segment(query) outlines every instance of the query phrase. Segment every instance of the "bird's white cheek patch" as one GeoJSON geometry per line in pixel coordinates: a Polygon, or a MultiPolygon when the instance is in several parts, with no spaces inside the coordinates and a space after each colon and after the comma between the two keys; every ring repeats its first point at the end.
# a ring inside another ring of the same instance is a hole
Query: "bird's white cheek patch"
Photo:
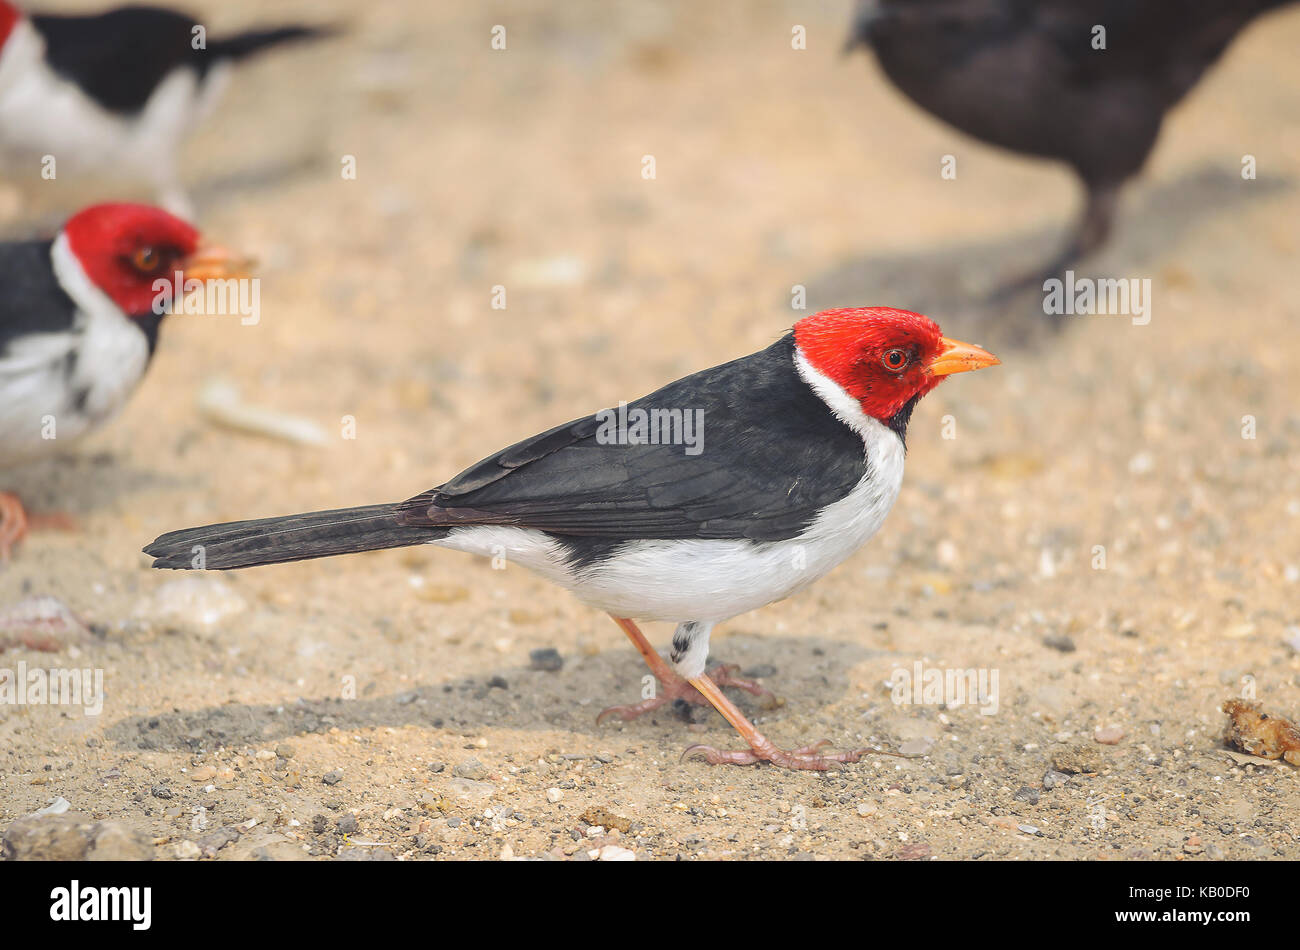
{"type": "Polygon", "coordinates": [[[67,385],[69,389],[83,392],[81,413],[92,419],[102,420],[118,411],[134,389],[146,370],[150,355],[147,337],[88,276],[70,245],[66,234],[60,234],[53,243],[51,251],[52,266],[60,285],[77,306],[80,338],[75,365],[67,385]]]}

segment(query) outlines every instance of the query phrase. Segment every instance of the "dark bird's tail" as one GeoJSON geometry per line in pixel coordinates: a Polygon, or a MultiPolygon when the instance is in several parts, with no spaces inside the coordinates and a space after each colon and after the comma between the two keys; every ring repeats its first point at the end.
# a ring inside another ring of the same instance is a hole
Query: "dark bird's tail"
{"type": "Polygon", "coordinates": [[[249,31],[223,38],[209,40],[207,51],[210,58],[240,60],[274,46],[295,42],[328,38],[342,32],[338,26],[285,25],[280,27],[249,31]]]}
{"type": "Polygon", "coordinates": [[[153,568],[225,570],[427,543],[444,536],[448,529],[433,527],[411,527],[398,522],[401,504],[384,504],[206,526],[179,530],[162,535],[143,550],[155,559],[153,568]]]}

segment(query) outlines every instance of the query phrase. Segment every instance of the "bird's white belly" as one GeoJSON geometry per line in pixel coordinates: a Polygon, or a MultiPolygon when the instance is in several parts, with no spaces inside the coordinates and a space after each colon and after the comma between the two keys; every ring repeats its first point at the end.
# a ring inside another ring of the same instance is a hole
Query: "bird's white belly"
{"type": "Polygon", "coordinates": [[[0,467],[54,452],[115,415],[125,404],[146,371],[150,355],[146,335],[110,303],[103,293],[91,284],[67,246],[66,236],[58,237],[52,251],[53,264],[65,287],[81,304],[73,330],[35,335],[11,342],[0,356],[0,467]]]}
{"type": "Polygon", "coordinates": [[[125,404],[145,370],[148,359],[147,344],[142,334],[118,337],[90,331],[74,342],[77,352],[71,374],[66,367],[70,340],[36,336],[0,361],[0,465],[26,461],[56,451],[112,417],[125,404]],[[97,375],[106,363],[113,371],[107,375],[97,375]],[[53,355],[63,349],[64,356],[53,355]]]}
{"type": "Polygon", "coordinates": [[[852,554],[878,530],[896,499],[902,482],[904,451],[901,440],[883,426],[866,441],[869,466],[865,477],[847,496],[824,509],[813,524],[796,538],[775,542],[716,540],[640,540],[627,543],[612,556],[592,566],[575,570],[565,563],[561,546],[540,531],[506,527],[455,528],[439,545],[499,559],[502,564],[518,564],[573,592],[584,603],[615,615],[650,621],[722,621],[787,597],[819,579],[852,554]]]}

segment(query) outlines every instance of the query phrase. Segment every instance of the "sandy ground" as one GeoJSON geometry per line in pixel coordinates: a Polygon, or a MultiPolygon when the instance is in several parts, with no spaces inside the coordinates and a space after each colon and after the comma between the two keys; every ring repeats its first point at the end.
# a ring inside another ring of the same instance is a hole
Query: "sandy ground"
{"type": "MultiPolygon", "coordinates": [[[[199,316],[168,321],[154,366],[123,416],[61,458],[3,474],[34,509],[70,511],[78,530],[35,533],[0,576],[0,610],[38,594],[60,598],[94,631],[56,654],[11,648],[0,666],[102,668],[107,696],[98,717],[71,706],[0,706],[0,830],[61,797],[80,818],[81,850],[165,858],[585,858],[611,844],[642,858],[1300,858],[1298,769],[1226,752],[1220,702],[1252,688],[1272,713],[1300,714],[1300,383],[1295,376],[1300,198],[1300,10],[1255,25],[1169,122],[1145,176],[1126,193],[1116,243],[1080,272],[1152,279],[1152,321],[1076,316],[1054,337],[1030,300],[990,312],[977,291],[1039,260],[1059,239],[1079,200],[1064,169],[1001,154],[946,129],[902,100],[864,57],[839,57],[847,4],[513,4],[495,16],[470,4],[303,3],[273,5],[276,16],[348,17],[347,39],[270,57],[242,71],[217,115],[189,144],[187,165],[207,233],[261,257],[261,323],[199,316]],[[760,677],[787,702],[773,711],[739,700],[777,743],[873,744],[916,752],[819,775],[678,761],[687,744],[736,745],[722,718],[697,709],[597,727],[599,709],[639,698],[644,669],[614,624],[531,575],[442,551],[407,550],[213,576],[150,572],[138,548],[159,533],[186,525],[405,498],[516,439],[770,343],[800,315],[789,308],[794,284],[806,286],[808,307],[883,304],[926,310],[951,334],[997,348],[1004,366],[942,386],[915,413],[903,495],[878,538],[811,590],[718,629],[712,655],[760,677]],[[317,449],[220,429],[195,408],[200,386],[218,376],[236,383],[248,401],[316,421],[330,437],[317,449]],[[997,671],[997,705],[895,704],[889,684],[919,662],[924,669],[997,671]],[[561,670],[532,669],[531,651],[560,653],[561,670]],[[507,25],[507,51],[489,49],[493,23],[507,25]],[[807,26],[808,50],[790,50],[792,25],[807,26]],[[958,157],[957,180],[940,179],[942,155],[958,157]],[[1258,157],[1258,180],[1238,174],[1246,153],[1258,157]],[[507,287],[507,309],[492,309],[493,286],[507,287]],[[345,155],[356,156],[356,181],[339,174],[345,155]]],[[[88,198],[131,193],[83,183],[11,179],[1,189],[8,233],[28,233],[88,198]]],[[[211,7],[213,32],[272,15],[272,5],[239,0],[211,7]]],[[[9,828],[12,852],[39,857],[53,846],[9,828]]]]}

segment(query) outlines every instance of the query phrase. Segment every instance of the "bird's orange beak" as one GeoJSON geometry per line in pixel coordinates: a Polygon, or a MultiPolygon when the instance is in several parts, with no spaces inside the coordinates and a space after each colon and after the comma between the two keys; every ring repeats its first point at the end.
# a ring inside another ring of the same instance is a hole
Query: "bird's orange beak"
{"type": "Polygon", "coordinates": [[[256,263],[253,258],[235,253],[224,247],[217,245],[201,245],[196,251],[182,262],[181,269],[186,279],[195,279],[201,281],[228,279],[242,279],[250,277],[256,263]]]}
{"type": "Polygon", "coordinates": [[[929,363],[929,369],[932,375],[941,376],[981,369],[990,366],[999,364],[1001,360],[979,346],[941,337],[942,351],[929,363]]]}

